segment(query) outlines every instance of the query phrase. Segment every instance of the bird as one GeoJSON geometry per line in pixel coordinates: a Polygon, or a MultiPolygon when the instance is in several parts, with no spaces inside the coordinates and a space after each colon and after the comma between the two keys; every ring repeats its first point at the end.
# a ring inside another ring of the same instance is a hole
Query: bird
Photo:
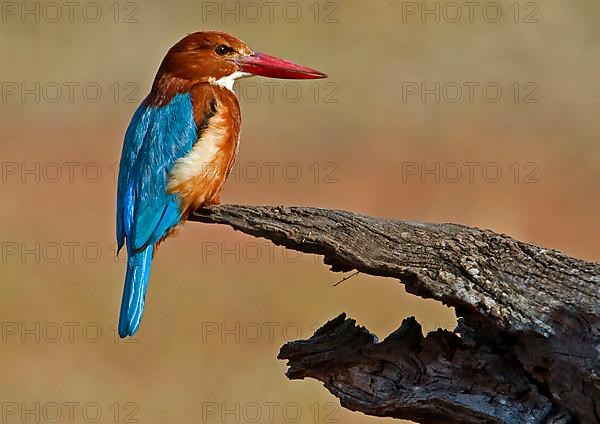
{"type": "Polygon", "coordinates": [[[126,130],[120,160],[117,193],[116,224],[117,253],[126,245],[127,259],[125,280],[119,316],[118,333],[121,338],[132,336],[137,332],[141,322],[153,258],[160,243],[176,232],[194,210],[205,206],[219,204],[224,185],[238,154],[241,119],[239,102],[233,89],[236,79],[253,76],[287,79],[317,79],[326,77],[325,73],[273,56],[252,50],[245,42],[230,34],[216,31],[201,31],[187,35],[170,48],[160,64],[149,93],[136,109],[126,130]]]}

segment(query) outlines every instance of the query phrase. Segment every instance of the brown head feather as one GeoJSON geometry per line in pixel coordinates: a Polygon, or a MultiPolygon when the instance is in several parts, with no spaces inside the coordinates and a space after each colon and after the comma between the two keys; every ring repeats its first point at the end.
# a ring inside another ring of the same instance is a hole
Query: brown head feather
{"type": "Polygon", "coordinates": [[[239,70],[239,66],[235,60],[240,57],[252,54],[252,50],[241,40],[227,33],[211,31],[193,33],[185,37],[178,42],[168,51],[161,64],[154,81],[151,93],[145,102],[156,105],[164,105],[177,93],[189,92],[194,85],[214,79],[216,80],[229,75],[239,70]]]}

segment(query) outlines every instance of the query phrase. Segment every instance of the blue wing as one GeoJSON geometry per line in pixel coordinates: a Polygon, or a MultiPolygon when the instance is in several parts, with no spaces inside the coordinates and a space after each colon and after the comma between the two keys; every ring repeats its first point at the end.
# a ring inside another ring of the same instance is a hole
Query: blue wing
{"type": "Polygon", "coordinates": [[[199,137],[194,120],[190,94],[177,94],[166,106],[141,105],[135,113],[127,130],[121,158],[118,183],[117,208],[117,243],[120,251],[126,239],[129,253],[138,252],[160,240],[168,230],[179,223],[181,216],[179,201],[176,195],[166,193],[169,174],[176,160],[188,154],[199,137]]]}
{"type": "Polygon", "coordinates": [[[189,94],[178,94],[166,106],[155,106],[141,105],[135,113],[127,130],[121,158],[118,185],[117,208],[117,240],[119,251],[126,242],[128,257],[127,267],[119,320],[119,335],[122,337],[133,336],[139,327],[142,317],[154,248],[154,244],[167,234],[168,230],[179,223],[182,216],[179,197],[166,192],[170,172],[176,160],[188,154],[191,150],[198,137],[189,94]]]}

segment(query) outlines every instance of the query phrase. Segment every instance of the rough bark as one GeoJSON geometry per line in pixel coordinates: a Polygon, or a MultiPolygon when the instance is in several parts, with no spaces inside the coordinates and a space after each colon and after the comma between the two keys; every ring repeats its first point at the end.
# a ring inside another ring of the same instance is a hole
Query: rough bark
{"type": "Polygon", "coordinates": [[[279,358],[288,360],[290,379],[310,377],[320,380],[341,402],[344,407],[371,415],[403,418],[425,423],[600,423],[600,265],[567,256],[557,251],[531,245],[491,231],[451,224],[433,224],[376,218],[343,211],[301,207],[248,206],[225,205],[198,210],[189,220],[230,225],[236,229],[298,251],[323,255],[333,271],[358,271],[372,275],[398,278],[406,287],[407,291],[425,298],[432,298],[455,308],[460,323],[454,332],[438,330],[423,336],[420,325],[412,318],[405,319],[400,328],[381,341],[343,314],[323,326],[308,340],[290,342],[281,348],[279,358]]]}

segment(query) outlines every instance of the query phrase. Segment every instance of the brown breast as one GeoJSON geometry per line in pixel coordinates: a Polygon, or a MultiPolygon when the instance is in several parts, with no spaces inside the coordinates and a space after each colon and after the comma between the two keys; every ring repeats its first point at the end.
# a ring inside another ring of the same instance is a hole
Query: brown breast
{"type": "Polygon", "coordinates": [[[238,148],[240,124],[240,111],[238,102],[234,93],[226,88],[208,83],[201,83],[194,86],[191,91],[194,119],[198,130],[199,136],[190,153],[176,162],[171,172],[169,183],[167,189],[168,193],[177,193],[181,200],[185,218],[194,210],[207,205],[217,203],[227,177],[235,160],[238,148]]]}

